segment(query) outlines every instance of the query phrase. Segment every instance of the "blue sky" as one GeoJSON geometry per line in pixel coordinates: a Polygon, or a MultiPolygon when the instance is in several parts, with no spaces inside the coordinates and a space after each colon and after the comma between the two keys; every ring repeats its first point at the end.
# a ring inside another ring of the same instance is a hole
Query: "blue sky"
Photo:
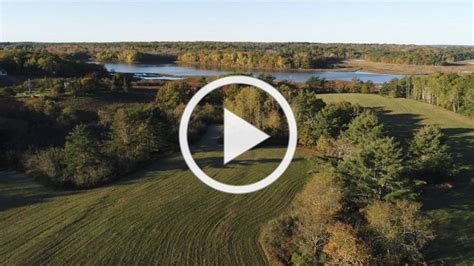
{"type": "Polygon", "coordinates": [[[328,42],[431,44],[453,44],[474,45],[474,18],[473,1],[367,1],[288,1],[284,2],[264,1],[214,1],[210,2],[198,1],[176,2],[148,1],[143,2],[131,1],[5,1],[0,0],[0,41],[32,41],[57,42],[96,41],[100,42],[115,41],[283,41],[328,42]]]}

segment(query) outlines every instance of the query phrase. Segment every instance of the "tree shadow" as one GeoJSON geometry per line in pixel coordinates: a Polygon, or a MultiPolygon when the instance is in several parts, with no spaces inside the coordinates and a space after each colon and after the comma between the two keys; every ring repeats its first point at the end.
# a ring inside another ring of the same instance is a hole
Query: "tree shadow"
{"type": "MultiPolygon", "coordinates": [[[[261,159],[262,158],[253,159],[249,159],[233,160],[224,166],[223,161],[223,157],[218,156],[216,157],[208,157],[196,159],[196,163],[202,167],[208,167],[224,169],[231,169],[235,167],[242,166],[250,166],[258,164],[275,164],[281,162],[282,160],[281,158],[261,159]]],[[[295,162],[303,160],[303,158],[293,158],[292,162],[295,162]]]]}
{"type": "Polygon", "coordinates": [[[443,132],[448,138],[448,142],[451,148],[452,152],[455,156],[455,161],[462,163],[466,167],[471,170],[471,176],[474,177],[474,173],[472,171],[474,171],[474,128],[444,128],[443,132]]]}
{"type": "Polygon", "coordinates": [[[52,198],[69,195],[80,193],[80,191],[72,190],[61,191],[46,187],[38,182],[36,182],[31,178],[21,173],[10,171],[0,171],[0,213],[9,209],[45,202],[52,198]]]}
{"type": "Polygon", "coordinates": [[[100,92],[90,95],[86,95],[85,97],[91,98],[104,103],[145,103],[153,101],[156,95],[156,91],[151,89],[133,89],[128,92],[112,92],[108,91],[100,92]]]}
{"type": "MultiPolygon", "coordinates": [[[[453,189],[449,191],[436,191],[426,196],[423,201],[425,210],[432,216],[432,227],[437,238],[429,244],[426,249],[427,258],[432,262],[449,264],[462,262],[474,258],[474,188],[470,182],[470,178],[465,178],[461,178],[454,183],[456,183],[453,189]]],[[[472,170],[470,170],[471,176],[472,178],[472,170]]]]}
{"type": "Polygon", "coordinates": [[[407,113],[398,114],[400,113],[394,113],[381,107],[372,107],[371,110],[377,114],[381,122],[383,122],[385,128],[389,135],[394,137],[402,142],[406,142],[407,139],[411,138],[416,131],[417,130],[422,127],[421,121],[424,119],[421,116],[413,114],[407,113]]]}

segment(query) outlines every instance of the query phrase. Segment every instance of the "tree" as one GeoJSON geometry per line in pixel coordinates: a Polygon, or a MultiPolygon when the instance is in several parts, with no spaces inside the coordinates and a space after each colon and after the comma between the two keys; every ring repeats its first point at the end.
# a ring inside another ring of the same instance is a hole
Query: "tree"
{"type": "Polygon", "coordinates": [[[311,126],[318,112],[322,110],[326,105],[321,99],[317,97],[316,93],[305,90],[300,90],[296,96],[291,99],[291,103],[292,109],[295,115],[299,128],[298,132],[299,136],[298,140],[301,145],[308,146],[314,144],[315,140],[312,135],[312,130],[311,126]]]}
{"type": "Polygon", "coordinates": [[[421,204],[417,202],[403,200],[392,203],[384,201],[375,201],[368,205],[363,211],[368,223],[368,229],[374,233],[369,240],[374,248],[377,255],[383,264],[394,264],[407,263],[412,264],[418,262],[423,259],[421,250],[434,236],[430,228],[430,220],[421,214],[421,204]]]}
{"type": "Polygon", "coordinates": [[[99,76],[94,74],[88,74],[80,79],[79,82],[80,87],[78,88],[82,91],[80,92],[89,93],[93,93],[103,89],[104,86],[99,76]]]}
{"type": "Polygon", "coordinates": [[[386,95],[392,97],[406,97],[407,93],[406,89],[407,87],[407,79],[401,79],[395,78],[387,82],[382,84],[382,86],[380,89],[379,93],[383,95],[386,95]]]}
{"type": "Polygon", "coordinates": [[[326,90],[326,86],[327,82],[326,79],[317,77],[318,76],[311,76],[305,83],[305,88],[315,92],[325,92],[326,90]]]}
{"type": "Polygon", "coordinates": [[[289,264],[293,253],[297,250],[297,245],[295,240],[297,224],[295,218],[291,216],[284,216],[274,220],[272,220],[268,226],[264,228],[263,236],[264,242],[267,246],[269,251],[273,257],[282,262],[286,264],[289,264]]]}
{"type": "Polygon", "coordinates": [[[440,181],[452,176],[455,171],[454,167],[453,158],[449,151],[449,147],[446,143],[446,139],[444,135],[438,127],[431,125],[427,125],[417,131],[413,139],[410,143],[410,148],[409,148],[412,166],[415,173],[415,175],[431,180],[440,181]]]}
{"type": "Polygon", "coordinates": [[[257,78],[266,82],[267,82],[267,83],[272,85],[276,78],[272,75],[270,74],[263,73],[259,74],[257,78]]]}
{"type": "Polygon", "coordinates": [[[340,186],[336,181],[336,176],[332,169],[327,167],[322,169],[319,173],[312,177],[303,190],[295,199],[294,204],[294,213],[298,220],[298,229],[299,235],[303,240],[300,248],[304,254],[308,254],[318,260],[324,246],[327,242],[327,226],[333,222],[337,213],[341,208],[342,191],[340,186]]]}
{"type": "Polygon", "coordinates": [[[287,135],[287,129],[286,131],[287,124],[282,118],[282,110],[275,100],[267,95],[266,93],[252,87],[242,87],[233,97],[225,98],[224,102],[224,106],[244,119],[267,132],[271,133],[272,136],[277,137],[276,139],[281,139],[287,135]]]}
{"type": "Polygon", "coordinates": [[[128,92],[130,88],[130,80],[126,78],[128,77],[124,76],[123,79],[123,90],[124,92],[128,92]]]}
{"type": "Polygon", "coordinates": [[[369,111],[365,111],[353,119],[351,123],[349,124],[348,129],[341,134],[342,139],[353,144],[358,144],[370,142],[382,137],[383,137],[384,133],[383,125],[379,121],[377,117],[373,112],[369,111]]]}
{"type": "Polygon", "coordinates": [[[278,91],[287,99],[293,99],[301,90],[296,84],[287,80],[283,80],[278,82],[277,87],[278,91]]]}
{"type": "Polygon", "coordinates": [[[349,124],[352,120],[355,117],[361,112],[361,108],[357,105],[353,105],[347,102],[343,102],[335,104],[330,104],[323,108],[308,124],[308,139],[313,140],[308,142],[312,145],[320,138],[318,137],[323,136],[335,138],[338,137],[341,132],[346,130],[349,124]]]}
{"type": "Polygon", "coordinates": [[[132,78],[130,74],[120,73],[113,73],[112,78],[109,83],[110,85],[110,90],[113,91],[120,91],[127,92],[130,90],[131,86],[131,82],[132,78]]]}
{"type": "Polygon", "coordinates": [[[111,139],[108,144],[111,154],[117,158],[117,168],[121,169],[126,172],[132,170],[137,164],[151,159],[158,154],[168,149],[173,141],[174,129],[170,120],[159,108],[152,106],[137,106],[139,107],[120,108],[115,113],[111,127],[111,139]]]}
{"type": "Polygon", "coordinates": [[[262,127],[265,120],[266,112],[265,107],[265,102],[268,97],[265,93],[260,90],[250,87],[244,87],[238,92],[233,100],[229,100],[226,98],[224,102],[224,106],[244,119],[250,122],[260,128],[262,127]]]}
{"type": "Polygon", "coordinates": [[[331,257],[331,262],[338,265],[343,264],[350,264],[361,265],[365,264],[369,261],[370,257],[370,253],[368,247],[361,241],[357,237],[356,231],[350,225],[339,222],[329,225],[328,228],[329,237],[328,242],[324,247],[324,252],[331,257]]]}
{"type": "Polygon", "coordinates": [[[318,140],[316,144],[315,150],[325,156],[329,158],[332,158],[341,159],[351,152],[353,148],[352,144],[344,140],[340,139],[341,138],[336,139],[329,137],[321,136],[318,140]]]}
{"type": "Polygon", "coordinates": [[[305,90],[300,90],[295,97],[291,98],[291,105],[297,121],[298,121],[299,125],[302,125],[312,118],[327,105],[322,99],[318,98],[316,93],[305,90]]]}
{"type": "Polygon", "coordinates": [[[57,185],[65,185],[66,182],[64,174],[64,170],[65,166],[64,161],[64,150],[61,148],[47,148],[25,156],[24,165],[26,169],[27,174],[37,179],[42,180],[46,180],[50,183],[57,185]]]}
{"type": "Polygon", "coordinates": [[[173,109],[180,104],[186,104],[190,99],[192,95],[192,90],[188,83],[184,81],[173,81],[171,82],[167,82],[164,86],[160,88],[156,96],[156,103],[160,106],[167,108],[171,108],[173,109]]]}
{"type": "Polygon", "coordinates": [[[412,181],[402,176],[405,170],[403,164],[402,151],[397,142],[392,138],[391,137],[380,138],[361,146],[344,159],[337,167],[338,174],[345,184],[346,190],[346,199],[363,205],[373,199],[385,199],[390,200],[400,198],[414,198],[415,194],[413,190],[413,185],[412,181]]]}
{"type": "Polygon", "coordinates": [[[406,88],[406,97],[436,105],[456,112],[460,112],[468,116],[472,116],[472,102],[474,90],[474,74],[462,75],[455,73],[435,73],[427,76],[415,76],[404,79],[406,88]]]}
{"type": "Polygon", "coordinates": [[[89,133],[85,125],[80,124],[73,129],[71,133],[67,136],[64,153],[64,159],[66,166],[66,173],[71,183],[78,187],[87,187],[92,186],[107,180],[112,171],[106,159],[100,151],[100,147],[96,140],[89,133]]]}

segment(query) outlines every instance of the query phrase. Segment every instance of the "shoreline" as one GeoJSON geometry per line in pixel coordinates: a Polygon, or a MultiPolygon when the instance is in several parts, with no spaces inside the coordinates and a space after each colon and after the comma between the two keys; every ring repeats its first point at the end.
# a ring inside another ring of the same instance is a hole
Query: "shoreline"
{"type": "Polygon", "coordinates": [[[474,64],[462,64],[445,66],[423,65],[415,65],[399,64],[375,62],[359,59],[349,59],[343,61],[339,64],[334,65],[334,67],[322,68],[300,69],[289,68],[283,69],[261,68],[243,68],[209,64],[189,63],[178,61],[172,63],[166,62],[146,62],[148,63],[140,62],[129,63],[125,62],[93,62],[105,65],[103,64],[152,65],[174,65],[186,67],[193,67],[199,69],[222,71],[227,71],[241,73],[248,73],[265,71],[280,72],[289,72],[287,71],[304,73],[309,72],[324,72],[328,71],[337,72],[364,72],[376,74],[387,74],[410,75],[425,75],[438,72],[447,73],[469,74],[474,73],[474,64]]]}

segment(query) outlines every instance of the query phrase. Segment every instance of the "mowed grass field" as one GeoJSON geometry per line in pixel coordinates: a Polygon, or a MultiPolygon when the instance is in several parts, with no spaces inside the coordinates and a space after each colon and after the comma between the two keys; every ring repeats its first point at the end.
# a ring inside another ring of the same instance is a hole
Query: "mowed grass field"
{"type": "MultiPolygon", "coordinates": [[[[303,151],[299,151],[293,163],[282,177],[268,188],[248,195],[234,195],[218,192],[201,183],[188,169],[182,158],[178,155],[162,160],[130,178],[105,187],[84,191],[56,192],[46,189],[20,174],[4,172],[0,174],[0,265],[24,264],[135,264],[184,265],[194,264],[219,265],[248,265],[263,264],[267,261],[258,241],[259,231],[264,223],[282,212],[305,182],[311,168],[311,159],[303,151]]],[[[220,180],[250,180],[263,172],[272,171],[279,162],[280,148],[262,148],[247,153],[228,167],[208,167],[204,171],[220,180]]],[[[200,161],[214,161],[220,152],[197,152],[195,158],[200,161]]]]}
{"type": "MultiPolygon", "coordinates": [[[[262,191],[248,195],[231,195],[218,192],[202,184],[187,168],[181,157],[177,155],[162,160],[125,180],[100,188],[90,190],[60,192],[44,188],[22,175],[10,172],[1,172],[0,177],[0,265],[21,264],[158,264],[255,265],[267,263],[258,241],[261,225],[282,212],[305,182],[311,169],[316,167],[307,151],[299,150],[291,166],[278,181],[262,191]]],[[[458,156],[457,160],[463,168],[451,192],[424,195],[425,208],[435,221],[438,238],[427,250],[430,259],[447,262],[472,261],[474,257],[474,189],[470,181],[474,176],[474,121],[440,108],[410,100],[385,98],[375,95],[351,94],[328,94],[320,96],[327,101],[349,101],[373,108],[388,125],[391,132],[402,140],[422,124],[435,123],[444,128],[458,156]]],[[[207,167],[204,171],[222,181],[238,180],[243,181],[274,169],[279,162],[280,148],[261,148],[247,153],[234,164],[227,167],[207,167]]],[[[215,152],[197,151],[198,163],[214,162],[221,153],[215,152]]]]}
{"type": "Polygon", "coordinates": [[[347,101],[371,108],[377,112],[382,121],[386,123],[388,130],[402,141],[406,141],[413,133],[418,128],[425,124],[435,124],[441,127],[447,135],[458,165],[461,170],[454,181],[454,188],[447,192],[437,191],[431,191],[423,196],[424,207],[433,220],[433,225],[438,238],[428,247],[427,252],[428,257],[431,261],[452,263],[461,262],[474,262],[474,134],[474,120],[435,106],[407,99],[382,97],[377,95],[357,94],[325,94],[320,97],[327,102],[347,101]]]}

